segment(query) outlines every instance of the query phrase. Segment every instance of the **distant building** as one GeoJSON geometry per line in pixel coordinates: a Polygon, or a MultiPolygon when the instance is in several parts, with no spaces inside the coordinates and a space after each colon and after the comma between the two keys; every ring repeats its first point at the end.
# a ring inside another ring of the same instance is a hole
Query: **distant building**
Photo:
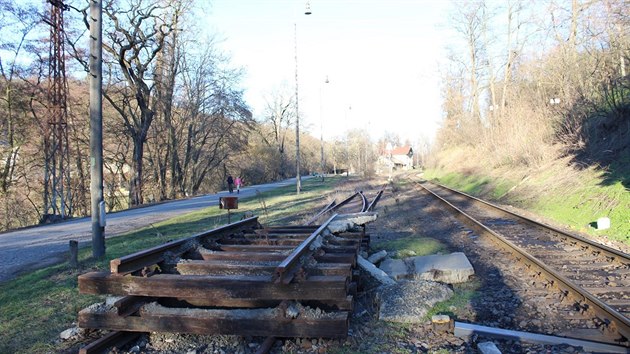
{"type": "Polygon", "coordinates": [[[394,169],[399,170],[408,170],[413,168],[413,149],[409,146],[403,146],[401,147],[395,148],[391,150],[390,158],[394,166],[394,169]]]}
{"type": "Polygon", "coordinates": [[[385,150],[378,160],[378,173],[389,173],[391,176],[391,172],[395,170],[408,170],[413,168],[413,149],[409,146],[405,146],[394,148],[393,149],[389,143],[385,150]]]}

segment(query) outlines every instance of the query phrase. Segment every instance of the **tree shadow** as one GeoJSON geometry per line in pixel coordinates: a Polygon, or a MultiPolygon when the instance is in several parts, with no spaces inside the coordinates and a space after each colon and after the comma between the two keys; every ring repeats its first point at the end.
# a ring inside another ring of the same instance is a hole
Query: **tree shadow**
{"type": "MultiPolygon", "coordinates": [[[[595,167],[604,173],[600,185],[609,186],[620,183],[626,188],[630,188],[630,102],[613,107],[598,108],[580,125],[579,136],[585,142],[571,152],[574,156],[572,162],[576,166],[584,168],[595,167]]],[[[568,112],[567,117],[583,115],[584,107],[577,105],[568,112]]]]}

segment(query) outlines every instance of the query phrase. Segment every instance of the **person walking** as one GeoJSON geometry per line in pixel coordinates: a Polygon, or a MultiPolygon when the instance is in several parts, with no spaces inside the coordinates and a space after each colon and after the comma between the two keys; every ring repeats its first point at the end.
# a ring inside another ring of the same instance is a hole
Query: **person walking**
{"type": "Polygon", "coordinates": [[[233,177],[230,175],[228,175],[227,180],[228,187],[229,193],[233,193],[234,183],[233,177]]]}
{"type": "Polygon", "coordinates": [[[237,193],[238,195],[240,192],[240,188],[242,184],[242,180],[240,176],[237,176],[235,180],[236,187],[237,193]]]}

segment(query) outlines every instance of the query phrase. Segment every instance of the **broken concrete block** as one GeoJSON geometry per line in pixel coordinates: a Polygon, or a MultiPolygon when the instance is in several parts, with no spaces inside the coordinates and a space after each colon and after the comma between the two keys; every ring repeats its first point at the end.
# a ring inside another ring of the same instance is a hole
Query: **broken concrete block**
{"type": "Polygon", "coordinates": [[[386,258],[386,259],[382,261],[379,267],[382,270],[386,273],[392,278],[398,280],[407,277],[409,274],[409,269],[407,265],[403,260],[397,259],[386,258]]]}
{"type": "Polygon", "coordinates": [[[385,272],[379,269],[372,263],[359,255],[357,259],[360,267],[368,273],[371,277],[375,279],[382,284],[387,285],[392,285],[396,283],[393,279],[388,276],[385,272]]]}
{"type": "Polygon", "coordinates": [[[328,224],[328,228],[331,233],[337,233],[342,232],[349,231],[359,226],[364,225],[377,219],[378,215],[376,212],[369,212],[365,213],[342,214],[338,215],[328,224]]]}
{"type": "Polygon", "coordinates": [[[382,250],[369,256],[368,261],[374,264],[376,264],[378,263],[387,257],[387,252],[386,250],[382,250]]]}
{"type": "Polygon", "coordinates": [[[456,283],[460,283],[468,281],[469,277],[474,274],[474,269],[464,253],[460,252],[456,252],[448,255],[435,255],[412,257],[413,265],[414,277],[418,279],[437,281],[451,284],[456,283]]]}
{"type": "Polygon", "coordinates": [[[67,329],[60,333],[60,338],[63,340],[67,340],[71,338],[79,335],[82,331],[79,327],[74,327],[67,329]]]}
{"type": "Polygon", "coordinates": [[[502,354],[501,352],[495,344],[496,343],[490,342],[483,342],[477,344],[477,347],[482,354],[502,354]]]}

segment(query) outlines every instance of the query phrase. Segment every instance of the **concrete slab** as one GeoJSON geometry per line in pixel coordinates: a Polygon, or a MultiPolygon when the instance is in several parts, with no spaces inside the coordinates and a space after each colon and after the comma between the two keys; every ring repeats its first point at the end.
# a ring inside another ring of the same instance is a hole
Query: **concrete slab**
{"type": "Polygon", "coordinates": [[[379,214],[375,212],[369,212],[367,213],[339,214],[328,225],[328,229],[332,233],[336,233],[348,231],[352,230],[360,226],[376,220],[379,214]]]}
{"type": "Polygon", "coordinates": [[[413,276],[418,279],[437,281],[451,284],[456,283],[460,283],[468,281],[469,277],[474,274],[474,269],[464,253],[460,252],[457,252],[446,255],[435,255],[411,257],[413,265],[413,276]]]}
{"type": "Polygon", "coordinates": [[[478,343],[477,346],[478,350],[483,354],[503,354],[493,342],[481,342],[483,343],[478,343]]]}
{"type": "Polygon", "coordinates": [[[369,261],[374,264],[376,264],[378,263],[387,257],[388,254],[386,250],[382,250],[369,256],[368,261],[369,261]]]}
{"type": "Polygon", "coordinates": [[[379,269],[372,263],[360,256],[358,256],[358,263],[361,268],[369,274],[369,275],[380,283],[386,285],[392,285],[397,282],[391,278],[383,271],[379,269]]]}
{"type": "Polygon", "coordinates": [[[402,260],[398,259],[386,258],[380,264],[379,268],[386,273],[392,278],[398,280],[409,276],[410,270],[406,263],[402,260]]]}

